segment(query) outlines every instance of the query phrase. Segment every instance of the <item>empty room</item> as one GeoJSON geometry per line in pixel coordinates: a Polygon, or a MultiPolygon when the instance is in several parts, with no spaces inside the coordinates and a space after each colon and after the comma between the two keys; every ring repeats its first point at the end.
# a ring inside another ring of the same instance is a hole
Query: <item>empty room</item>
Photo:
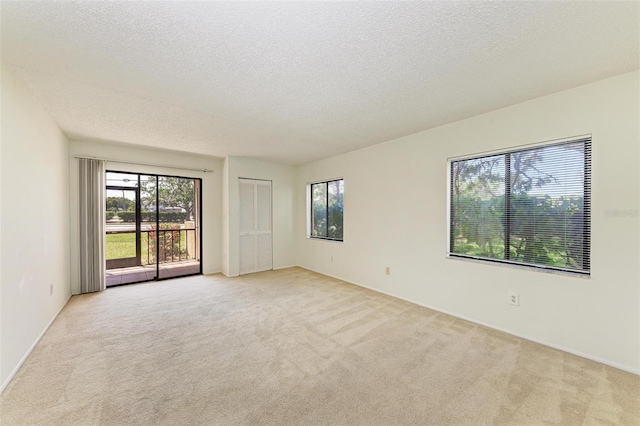
{"type": "Polygon", "coordinates": [[[0,168],[0,425],[640,425],[640,1],[205,2],[185,1],[1,1],[0,168]]]}

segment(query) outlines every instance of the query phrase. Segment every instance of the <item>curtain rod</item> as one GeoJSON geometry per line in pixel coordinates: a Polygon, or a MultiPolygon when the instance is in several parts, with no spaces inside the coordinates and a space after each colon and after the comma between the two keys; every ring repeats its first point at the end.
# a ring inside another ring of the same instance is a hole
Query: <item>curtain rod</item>
{"type": "Polygon", "coordinates": [[[173,169],[183,170],[196,171],[208,173],[212,173],[214,170],[194,168],[180,167],[165,165],[147,163],[133,162],[124,161],[111,159],[101,158],[93,156],[86,156],[78,155],[73,158],[82,159],[90,159],[99,160],[116,163],[125,164],[144,166],[159,167],[173,169]]]}

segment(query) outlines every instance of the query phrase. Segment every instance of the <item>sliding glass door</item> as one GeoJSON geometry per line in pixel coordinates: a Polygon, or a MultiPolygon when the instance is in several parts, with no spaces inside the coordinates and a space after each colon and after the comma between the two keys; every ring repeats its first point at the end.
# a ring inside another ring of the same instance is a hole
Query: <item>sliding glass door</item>
{"type": "Polygon", "coordinates": [[[158,205],[161,210],[158,217],[159,221],[157,240],[158,254],[157,252],[159,278],[167,278],[200,273],[200,221],[198,196],[200,187],[199,180],[165,176],[158,176],[158,205]]]}
{"type": "Polygon", "coordinates": [[[201,179],[181,177],[117,172],[107,172],[106,229],[107,286],[117,285],[191,275],[201,273],[201,179]]]}

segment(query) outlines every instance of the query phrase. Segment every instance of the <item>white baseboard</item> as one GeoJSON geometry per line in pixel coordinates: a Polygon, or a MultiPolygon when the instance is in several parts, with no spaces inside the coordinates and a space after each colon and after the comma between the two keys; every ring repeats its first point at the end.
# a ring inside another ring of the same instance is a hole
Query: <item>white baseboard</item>
{"type": "MultiPolygon", "coordinates": [[[[287,266],[283,266],[273,267],[272,270],[280,270],[290,268],[297,267],[297,265],[291,265],[287,266]]],[[[239,275],[241,274],[235,275],[228,275],[223,271],[220,272],[227,278],[233,278],[241,276],[239,275]]],[[[263,271],[258,271],[254,273],[261,272],[265,272],[263,271]]]]}
{"type": "Polygon", "coordinates": [[[624,371],[640,376],[640,370],[614,362],[584,353],[536,338],[519,333],[455,313],[419,302],[400,296],[375,288],[348,280],[340,277],[325,273],[306,267],[300,266],[301,268],[333,278],[355,285],[420,306],[480,325],[488,328],[502,332],[533,342],[565,352],[606,365],[624,371]]]}
{"type": "Polygon", "coordinates": [[[282,266],[274,267],[273,270],[280,270],[290,268],[297,267],[297,265],[291,265],[287,266],[282,266]]]}
{"type": "Polygon", "coordinates": [[[55,320],[70,300],[72,296],[71,293],[68,298],[62,306],[52,318],[43,330],[38,336],[30,347],[4,382],[0,387],[0,394],[2,394],[6,388],[22,366],[38,343],[55,320]]]}

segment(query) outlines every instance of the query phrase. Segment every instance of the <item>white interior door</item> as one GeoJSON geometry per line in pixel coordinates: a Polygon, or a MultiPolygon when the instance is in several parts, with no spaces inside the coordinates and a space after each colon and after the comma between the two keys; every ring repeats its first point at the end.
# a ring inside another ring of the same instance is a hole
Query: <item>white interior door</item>
{"type": "Polygon", "coordinates": [[[255,181],[244,179],[239,179],[239,237],[239,273],[244,274],[257,271],[257,268],[255,260],[256,256],[255,241],[255,224],[256,220],[255,213],[256,208],[255,197],[255,181]]]}
{"type": "Polygon", "coordinates": [[[272,216],[271,193],[271,181],[253,180],[240,178],[239,183],[239,199],[240,203],[239,222],[239,239],[239,273],[244,274],[273,269],[272,252],[272,216]]]}

